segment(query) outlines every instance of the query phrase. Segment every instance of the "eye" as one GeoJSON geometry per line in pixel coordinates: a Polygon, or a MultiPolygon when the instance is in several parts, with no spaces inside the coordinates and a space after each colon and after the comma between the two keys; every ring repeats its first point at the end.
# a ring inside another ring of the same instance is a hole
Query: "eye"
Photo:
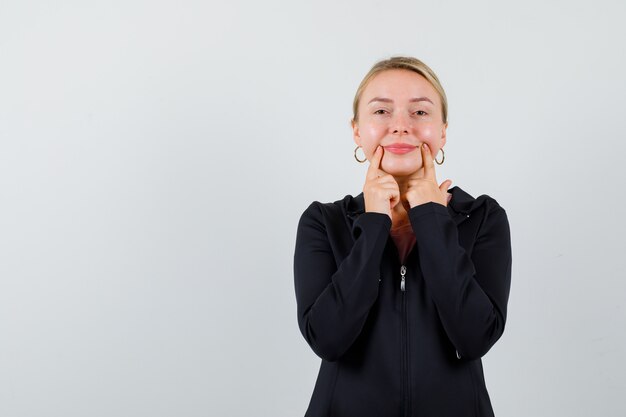
{"type": "Polygon", "coordinates": [[[375,114],[379,114],[379,115],[387,113],[386,112],[386,110],[382,109],[377,109],[379,110],[375,110],[374,113],[375,114]]]}
{"type": "Polygon", "coordinates": [[[419,110],[414,113],[420,116],[427,115],[427,113],[426,112],[422,110],[419,110]]]}

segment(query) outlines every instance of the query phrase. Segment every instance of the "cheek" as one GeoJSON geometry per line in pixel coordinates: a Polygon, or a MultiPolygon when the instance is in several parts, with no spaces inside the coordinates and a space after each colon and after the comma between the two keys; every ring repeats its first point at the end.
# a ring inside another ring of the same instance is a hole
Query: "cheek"
{"type": "Polygon", "coordinates": [[[419,126],[416,130],[416,135],[421,142],[426,142],[430,148],[433,153],[438,150],[440,146],[441,142],[441,127],[432,125],[425,125],[423,126],[419,126]]]}
{"type": "Polygon", "coordinates": [[[430,146],[430,144],[436,141],[436,139],[440,138],[440,132],[435,126],[431,125],[423,125],[419,126],[415,129],[416,135],[420,140],[427,142],[430,146]]]}
{"type": "Polygon", "coordinates": [[[382,141],[386,133],[386,129],[380,126],[374,125],[369,125],[365,127],[360,129],[361,139],[361,145],[363,148],[364,153],[368,159],[371,159],[376,148],[382,141]]]}

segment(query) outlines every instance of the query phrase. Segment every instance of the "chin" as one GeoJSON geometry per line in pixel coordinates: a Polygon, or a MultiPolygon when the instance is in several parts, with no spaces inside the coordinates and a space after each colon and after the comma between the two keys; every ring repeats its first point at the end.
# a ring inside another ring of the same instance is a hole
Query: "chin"
{"type": "Polygon", "coordinates": [[[416,164],[383,164],[382,169],[386,172],[394,176],[407,176],[412,174],[422,168],[416,164]]]}

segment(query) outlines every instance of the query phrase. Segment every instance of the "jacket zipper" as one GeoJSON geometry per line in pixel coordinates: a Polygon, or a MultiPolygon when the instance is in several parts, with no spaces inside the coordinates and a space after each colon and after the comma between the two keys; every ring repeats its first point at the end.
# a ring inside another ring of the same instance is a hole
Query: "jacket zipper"
{"type": "Polygon", "coordinates": [[[400,287],[402,296],[402,354],[402,368],[403,390],[403,398],[404,416],[410,416],[410,411],[409,372],[408,334],[407,300],[405,295],[406,289],[406,266],[402,264],[400,269],[401,281],[400,287]]]}

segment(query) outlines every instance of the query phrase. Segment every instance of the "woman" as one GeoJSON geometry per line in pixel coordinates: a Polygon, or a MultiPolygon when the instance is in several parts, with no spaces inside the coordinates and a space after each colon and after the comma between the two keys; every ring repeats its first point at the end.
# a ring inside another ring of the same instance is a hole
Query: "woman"
{"type": "Polygon", "coordinates": [[[429,67],[415,58],[395,57],[377,63],[363,79],[354,99],[353,136],[356,143],[355,158],[360,162],[366,160],[356,152],[361,150],[369,164],[362,193],[330,203],[313,202],[302,214],[298,227],[294,260],[294,269],[299,328],[309,345],[322,360],[318,378],[306,415],[311,417],[424,416],[433,417],[494,416],[484,381],[481,358],[501,336],[504,329],[511,274],[511,250],[509,224],[505,210],[492,198],[486,195],[475,198],[447,180],[438,185],[433,162],[434,155],[443,154],[437,163],[443,163],[447,123],[447,100],[439,80],[429,67]]]}

